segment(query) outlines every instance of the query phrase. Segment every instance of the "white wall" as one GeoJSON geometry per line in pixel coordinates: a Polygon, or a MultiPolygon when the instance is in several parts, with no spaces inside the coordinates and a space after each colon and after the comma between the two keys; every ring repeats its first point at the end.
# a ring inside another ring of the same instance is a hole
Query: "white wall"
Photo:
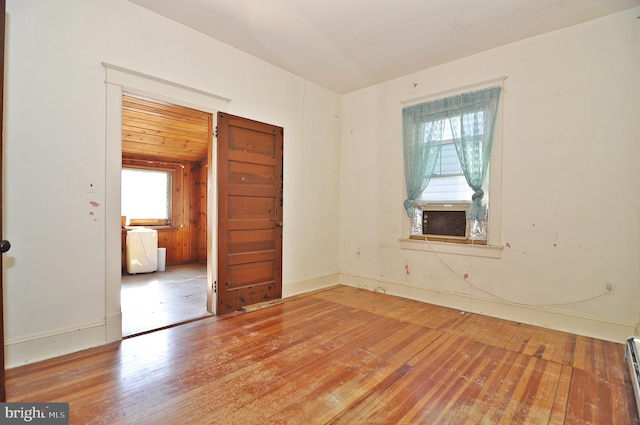
{"type": "Polygon", "coordinates": [[[342,281],[350,285],[385,288],[387,292],[467,310],[618,341],[633,333],[639,317],[640,173],[640,118],[640,27],[637,20],[638,8],[573,27],[532,38],[345,95],[342,100],[341,265],[342,281]],[[409,222],[401,205],[405,197],[402,150],[401,111],[403,102],[507,75],[504,83],[501,245],[506,245],[497,259],[402,249],[399,238],[408,236],[409,222]],[[615,281],[615,294],[602,296],[588,302],[573,302],[600,295],[607,281],[615,281]],[[475,288],[461,278],[466,274],[475,288]]]}
{"type": "Polygon", "coordinates": [[[116,238],[105,230],[118,229],[118,184],[113,175],[119,164],[106,154],[114,149],[106,143],[109,122],[106,99],[104,62],[229,99],[226,112],[284,127],[284,223],[283,291],[288,295],[309,287],[336,282],[339,269],[338,229],[340,109],[339,96],[205,36],[123,0],[8,0],[5,113],[3,236],[14,245],[4,258],[5,312],[7,363],[10,367],[105,343],[113,337],[107,335],[107,310],[119,309],[119,300],[108,301],[107,293],[114,293],[113,283],[106,276],[119,265],[119,246],[108,246],[116,238]],[[90,181],[98,187],[96,193],[86,193],[85,186],[90,181]]]}

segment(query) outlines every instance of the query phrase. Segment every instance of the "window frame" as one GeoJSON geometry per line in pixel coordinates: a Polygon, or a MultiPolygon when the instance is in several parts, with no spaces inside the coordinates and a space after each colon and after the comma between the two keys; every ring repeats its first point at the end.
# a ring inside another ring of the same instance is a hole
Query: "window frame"
{"type": "Polygon", "coordinates": [[[171,227],[173,222],[173,194],[175,183],[175,169],[170,167],[156,166],[147,165],[141,166],[127,164],[121,167],[121,174],[124,169],[143,170],[167,173],[170,179],[167,186],[167,193],[168,197],[167,204],[167,219],[153,218],[141,218],[133,219],[127,218],[126,227],[138,227],[142,226],[147,227],[171,227]]]}
{"type": "MultiPolygon", "coordinates": [[[[500,85],[502,89],[496,113],[489,170],[486,183],[488,204],[487,229],[487,241],[477,241],[445,240],[431,237],[411,238],[412,218],[402,213],[402,234],[400,238],[401,248],[405,249],[446,253],[493,258],[500,258],[503,247],[501,241],[502,203],[503,129],[504,101],[505,97],[504,82],[507,77],[488,81],[481,84],[467,86],[459,89],[408,100],[401,102],[402,107],[410,106],[472,91],[479,90],[493,86],[500,85]]],[[[406,197],[406,188],[403,188],[403,196],[406,197]]]]}

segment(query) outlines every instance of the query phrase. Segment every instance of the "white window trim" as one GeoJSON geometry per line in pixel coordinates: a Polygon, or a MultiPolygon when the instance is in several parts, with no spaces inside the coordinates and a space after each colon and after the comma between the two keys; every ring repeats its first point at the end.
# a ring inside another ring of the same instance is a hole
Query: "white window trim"
{"type": "Polygon", "coordinates": [[[410,239],[411,219],[403,212],[402,217],[402,236],[399,240],[402,249],[415,250],[490,258],[500,258],[503,248],[501,239],[502,203],[502,174],[503,142],[503,108],[505,96],[504,83],[506,76],[474,85],[464,87],[454,91],[436,94],[402,102],[406,106],[474,90],[478,90],[499,84],[502,86],[501,94],[496,117],[492,147],[488,186],[489,190],[488,225],[487,241],[486,245],[463,244],[446,242],[425,241],[410,239]]]}

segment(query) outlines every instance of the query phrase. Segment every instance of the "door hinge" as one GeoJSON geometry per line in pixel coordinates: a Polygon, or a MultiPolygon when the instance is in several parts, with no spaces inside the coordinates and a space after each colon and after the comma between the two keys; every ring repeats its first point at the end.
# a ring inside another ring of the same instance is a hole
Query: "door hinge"
{"type": "Polygon", "coordinates": [[[216,137],[217,139],[218,135],[218,126],[216,126],[214,130],[214,137],[216,137]]]}
{"type": "Polygon", "coordinates": [[[212,289],[214,293],[217,293],[217,281],[214,281],[212,284],[212,289]]]}

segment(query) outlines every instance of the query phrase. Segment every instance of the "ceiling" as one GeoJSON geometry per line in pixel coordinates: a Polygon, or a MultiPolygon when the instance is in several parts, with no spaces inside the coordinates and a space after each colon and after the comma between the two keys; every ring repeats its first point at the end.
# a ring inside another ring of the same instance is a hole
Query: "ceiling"
{"type": "Polygon", "coordinates": [[[134,3],[187,26],[337,93],[346,93],[529,37],[580,23],[640,5],[639,0],[311,0],[130,0],[134,3]]]}
{"type": "Polygon", "coordinates": [[[211,138],[211,131],[212,121],[211,114],[180,106],[166,103],[141,97],[124,94],[122,100],[122,151],[123,157],[129,159],[134,158],[145,161],[151,158],[159,158],[180,161],[197,162],[207,157],[211,138]]]}

